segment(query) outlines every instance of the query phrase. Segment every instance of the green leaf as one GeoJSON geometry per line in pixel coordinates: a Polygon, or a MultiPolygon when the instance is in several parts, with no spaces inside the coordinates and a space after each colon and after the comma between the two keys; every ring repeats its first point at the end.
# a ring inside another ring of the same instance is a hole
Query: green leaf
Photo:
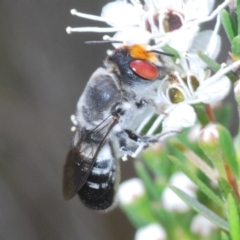
{"type": "Polygon", "coordinates": [[[230,240],[228,236],[225,232],[221,231],[221,240],[230,240]]]}
{"type": "Polygon", "coordinates": [[[231,15],[224,9],[221,12],[221,20],[226,33],[230,41],[230,43],[237,34],[236,31],[234,24],[234,22],[231,15]]]}
{"type": "Polygon", "coordinates": [[[199,188],[202,192],[206,194],[206,195],[209,199],[213,200],[213,202],[220,206],[223,210],[224,208],[224,202],[204,183],[196,176],[196,174],[191,172],[186,165],[185,165],[176,158],[173,156],[169,156],[169,159],[180,168],[180,170],[186,174],[199,188]]]}
{"type": "Polygon", "coordinates": [[[236,177],[239,178],[239,170],[236,155],[234,146],[233,141],[231,135],[227,129],[221,125],[218,125],[218,127],[220,138],[220,143],[222,150],[224,154],[225,160],[227,161],[236,177]]]}
{"type": "Polygon", "coordinates": [[[165,149],[162,145],[162,147],[159,147],[159,149],[151,149],[147,150],[142,153],[142,157],[147,166],[154,175],[157,178],[161,178],[168,179],[171,172],[171,170],[172,166],[167,157],[167,154],[165,149]]]}
{"type": "MultiPolygon", "coordinates": [[[[207,66],[215,72],[217,72],[221,67],[222,66],[215,61],[208,57],[207,55],[200,51],[198,51],[198,55],[207,65],[207,66]]],[[[230,73],[224,74],[233,82],[237,81],[238,79],[233,73],[229,72],[230,73]]]]}
{"type": "Polygon", "coordinates": [[[141,161],[136,161],[135,164],[135,168],[137,173],[142,180],[144,184],[147,191],[154,200],[159,201],[160,197],[160,193],[158,189],[153,181],[150,176],[146,169],[146,168],[141,161]]]}
{"type": "Polygon", "coordinates": [[[173,60],[176,61],[176,59],[180,58],[180,56],[177,50],[176,50],[168,45],[166,45],[161,48],[167,53],[173,54],[174,55],[173,60]]]}
{"type": "Polygon", "coordinates": [[[231,50],[233,54],[233,58],[235,61],[240,59],[240,35],[239,35],[235,37],[234,38],[231,43],[231,50]]]}
{"type": "Polygon", "coordinates": [[[209,119],[206,113],[206,108],[205,110],[204,104],[196,104],[193,106],[196,113],[199,121],[200,121],[201,125],[205,126],[206,125],[209,123],[209,119]]]}
{"type": "Polygon", "coordinates": [[[191,197],[185,193],[181,190],[173,186],[170,186],[171,189],[184,201],[188,204],[195,210],[207,218],[219,227],[227,231],[229,231],[228,223],[223,219],[209,209],[207,208],[195,199],[191,197]]]}
{"type": "Polygon", "coordinates": [[[220,188],[222,194],[225,199],[227,199],[229,193],[230,194],[232,194],[237,200],[237,197],[235,196],[235,192],[234,192],[232,187],[225,179],[221,178],[218,179],[218,184],[220,188]]]}
{"type": "Polygon", "coordinates": [[[238,208],[234,198],[230,193],[228,196],[228,219],[230,231],[231,239],[234,240],[239,240],[240,236],[240,221],[238,213],[238,208]]]}
{"type": "Polygon", "coordinates": [[[240,34],[240,0],[237,0],[237,22],[238,30],[238,34],[240,34]]]}
{"type": "Polygon", "coordinates": [[[217,120],[217,122],[221,124],[227,128],[229,128],[232,120],[232,116],[233,108],[232,104],[226,103],[223,104],[225,105],[221,105],[215,109],[214,108],[214,113],[217,120]]]}
{"type": "Polygon", "coordinates": [[[145,194],[132,203],[127,205],[121,206],[121,208],[125,213],[134,226],[137,228],[143,227],[149,224],[154,222],[158,222],[158,220],[155,216],[151,208],[151,205],[149,200],[147,194],[145,194]]]}

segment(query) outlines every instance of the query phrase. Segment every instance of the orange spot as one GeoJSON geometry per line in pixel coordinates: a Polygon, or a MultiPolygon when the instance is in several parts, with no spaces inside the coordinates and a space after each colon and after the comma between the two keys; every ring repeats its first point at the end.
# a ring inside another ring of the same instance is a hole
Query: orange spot
{"type": "Polygon", "coordinates": [[[154,53],[152,52],[150,52],[146,51],[146,45],[139,44],[137,45],[129,46],[125,46],[124,49],[128,51],[130,54],[130,56],[136,59],[141,59],[148,60],[153,62],[157,62],[158,60],[158,59],[154,53]]]}

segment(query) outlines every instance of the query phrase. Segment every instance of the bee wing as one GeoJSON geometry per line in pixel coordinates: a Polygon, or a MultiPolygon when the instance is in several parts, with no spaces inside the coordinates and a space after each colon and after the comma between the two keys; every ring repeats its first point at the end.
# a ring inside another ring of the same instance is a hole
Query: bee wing
{"type": "Polygon", "coordinates": [[[107,140],[108,136],[112,129],[117,123],[118,119],[115,117],[111,116],[104,120],[97,126],[91,130],[77,130],[75,134],[75,138],[77,138],[77,144],[72,147],[68,153],[66,158],[66,162],[64,167],[63,182],[63,196],[65,200],[71,199],[81,188],[85,183],[90,173],[97,158],[98,153],[107,140]]]}

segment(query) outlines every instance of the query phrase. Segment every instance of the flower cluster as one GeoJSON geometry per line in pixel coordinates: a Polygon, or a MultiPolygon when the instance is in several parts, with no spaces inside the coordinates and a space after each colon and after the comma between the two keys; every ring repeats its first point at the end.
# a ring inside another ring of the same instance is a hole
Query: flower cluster
{"type": "MultiPolygon", "coordinates": [[[[76,32],[94,32],[107,33],[116,32],[113,36],[104,36],[104,39],[113,40],[120,40],[128,45],[140,43],[150,44],[149,48],[153,49],[162,50],[166,45],[176,50],[177,57],[165,60],[170,67],[170,71],[167,75],[156,88],[156,94],[155,101],[158,108],[159,117],[149,130],[147,135],[153,134],[161,123],[163,127],[162,132],[176,131],[180,131],[184,128],[193,126],[196,119],[196,115],[194,110],[190,105],[198,103],[203,103],[207,104],[221,100],[227,95],[231,86],[229,79],[225,76],[226,72],[223,65],[218,72],[211,76],[210,70],[205,70],[206,64],[198,57],[197,52],[200,51],[213,59],[216,58],[220,50],[221,40],[218,34],[220,26],[220,19],[218,13],[230,2],[226,0],[215,9],[213,11],[214,0],[203,1],[201,0],[171,0],[167,1],[151,0],[145,0],[143,4],[138,0],[121,0],[108,3],[102,9],[101,16],[92,15],[79,12],[75,9],[71,10],[72,14],[80,17],[107,23],[111,27],[93,27],[67,28],[67,33],[76,32]],[[215,19],[215,26],[213,30],[200,31],[200,24],[209,21],[215,19]]],[[[135,132],[140,133],[143,128],[149,121],[154,114],[147,115],[135,132]]],[[[136,156],[144,146],[140,147],[133,156],[136,156]]],[[[114,43],[115,47],[119,46],[119,43],[114,43]]]]}

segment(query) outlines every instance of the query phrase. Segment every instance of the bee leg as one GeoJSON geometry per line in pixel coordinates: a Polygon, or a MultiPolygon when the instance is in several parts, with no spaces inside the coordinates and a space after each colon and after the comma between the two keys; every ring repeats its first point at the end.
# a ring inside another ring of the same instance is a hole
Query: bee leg
{"type": "Polygon", "coordinates": [[[180,131],[168,131],[170,132],[166,132],[158,134],[151,136],[144,136],[140,137],[140,143],[138,147],[135,152],[131,155],[131,157],[135,158],[143,149],[147,147],[151,144],[155,143],[160,142],[171,136],[176,135],[178,133],[180,133],[180,131]]]}
{"type": "Polygon", "coordinates": [[[125,130],[124,130],[127,134],[129,138],[135,141],[136,142],[142,142],[142,137],[134,133],[133,131],[127,129],[125,130]]]}
{"type": "Polygon", "coordinates": [[[155,143],[160,142],[171,136],[175,135],[181,132],[179,131],[170,131],[161,133],[151,136],[145,136],[141,137],[141,140],[139,140],[143,142],[141,143],[155,143]]]}
{"type": "Polygon", "coordinates": [[[136,150],[139,146],[139,144],[134,140],[128,137],[128,135],[125,131],[121,131],[116,134],[117,137],[118,147],[119,148],[121,153],[123,153],[123,156],[120,155],[119,158],[120,156],[123,160],[127,160],[127,156],[131,156],[136,150]]]}

